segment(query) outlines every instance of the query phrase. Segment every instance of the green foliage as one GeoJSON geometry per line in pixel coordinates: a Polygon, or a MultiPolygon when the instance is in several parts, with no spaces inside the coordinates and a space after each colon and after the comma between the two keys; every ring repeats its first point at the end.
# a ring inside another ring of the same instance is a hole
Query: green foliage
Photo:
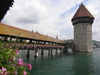
{"type": "MultiPolygon", "coordinates": [[[[24,64],[22,59],[19,59],[19,62],[17,63],[15,62],[15,58],[17,56],[18,50],[15,46],[14,49],[10,49],[9,47],[6,47],[9,44],[5,42],[2,42],[0,41],[0,75],[26,75],[24,72],[24,71],[27,73],[27,75],[29,75],[29,73],[26,72],[27,69],[26,69],[27,65],[24,64]],[[21,61],[20,60],[21,60],[21,61]]],[[[31,66],[29,66],[31,68],[31,66]]]]}

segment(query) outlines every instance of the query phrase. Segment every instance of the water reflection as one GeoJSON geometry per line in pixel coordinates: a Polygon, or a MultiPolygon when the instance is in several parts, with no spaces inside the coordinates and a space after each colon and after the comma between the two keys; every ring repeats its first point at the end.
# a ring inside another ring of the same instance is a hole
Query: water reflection
{"type": "Polygon", "coordinates": [[[74,64],[73,65],[74,75],[91,75],[93,71],[93,58],[92,60],[93,56],[92,58],[92,53],[75,53],[74,56],[74,64]]]}

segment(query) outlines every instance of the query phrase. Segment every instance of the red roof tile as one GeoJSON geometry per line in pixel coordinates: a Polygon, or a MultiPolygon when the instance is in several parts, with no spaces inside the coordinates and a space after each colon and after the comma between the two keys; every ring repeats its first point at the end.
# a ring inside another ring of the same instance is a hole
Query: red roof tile
{"type": "Polygon", "coordinates": [[[80,6],[73,17],[72,20],[79,17],[90,17],[94,19],[94,17],[82,3],[80,6]]]}

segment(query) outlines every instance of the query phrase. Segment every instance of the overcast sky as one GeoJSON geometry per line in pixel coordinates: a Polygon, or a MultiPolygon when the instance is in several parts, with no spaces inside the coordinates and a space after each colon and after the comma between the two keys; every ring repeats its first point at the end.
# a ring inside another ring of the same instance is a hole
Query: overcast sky
{"type": "Polygon", "coordinates": [[[63,40],[72,39],[73,39],[73,34],[74,36],[73,30],[73,26],[71,20],[76,11],[81,3],[83,3],[86,7],[91,13],[95,18],[94,22],[92,26],[93,32],[93,40],[95,40],[100,41],[100,20],[99,22],[100,18],[100,0],[15,0],[13,7],[11,7],[2,21],[2,23],[20,28],[31,31],[33,30],[35,32],[37,31],[42,34],[50,36],[55,37],[58,35],[58,38],[63,40]]]}

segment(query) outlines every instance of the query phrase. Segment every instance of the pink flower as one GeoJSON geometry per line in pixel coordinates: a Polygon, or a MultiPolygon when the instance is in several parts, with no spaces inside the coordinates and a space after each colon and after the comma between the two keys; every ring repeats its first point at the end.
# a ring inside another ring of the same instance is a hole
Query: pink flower
{"type": "Polygon", "coordinates": [[[31,64],[28,64],[27,67],[30,71],[32,68],[31,64]]]}
{"type": "Polygon", "coordinates": [[[8,74],[7,70],[3,75],[7,75],[8,74]]]}
{"type": "Polygon", "coordinates": [[[2,66],[2,71],[6,71],[7,70],[3,67],[2,66]]]}
{"type": "Polygon", "coordinates": [[[19,63],[22,67],[23,65],[23,60],[21,59],[19,59],[19,63]]]}
{"type": "Polygon", "coordinates": [[[20,65],[23,66],[23,62],[19,62],[20,65]]]}
{"type": "Polygon", "coordinates": [[[16,73],[18,72],[14,71],[14,75],[18,74],[16,73]]]}
{"type": "Polygon", "coordinates": [[[16,48],[16,54],[18,54],[18,50],[16,48]]]}
{"type": "Polygon", "coordinates": [[[21,59],[19,59],[19,62],[23,62],[23,60],[21,59]]]}
{"type": "Polygon", "coordinates": [[[26,75],[28,73],[25,71],[23,71],[24,75],[26,75]]]}

